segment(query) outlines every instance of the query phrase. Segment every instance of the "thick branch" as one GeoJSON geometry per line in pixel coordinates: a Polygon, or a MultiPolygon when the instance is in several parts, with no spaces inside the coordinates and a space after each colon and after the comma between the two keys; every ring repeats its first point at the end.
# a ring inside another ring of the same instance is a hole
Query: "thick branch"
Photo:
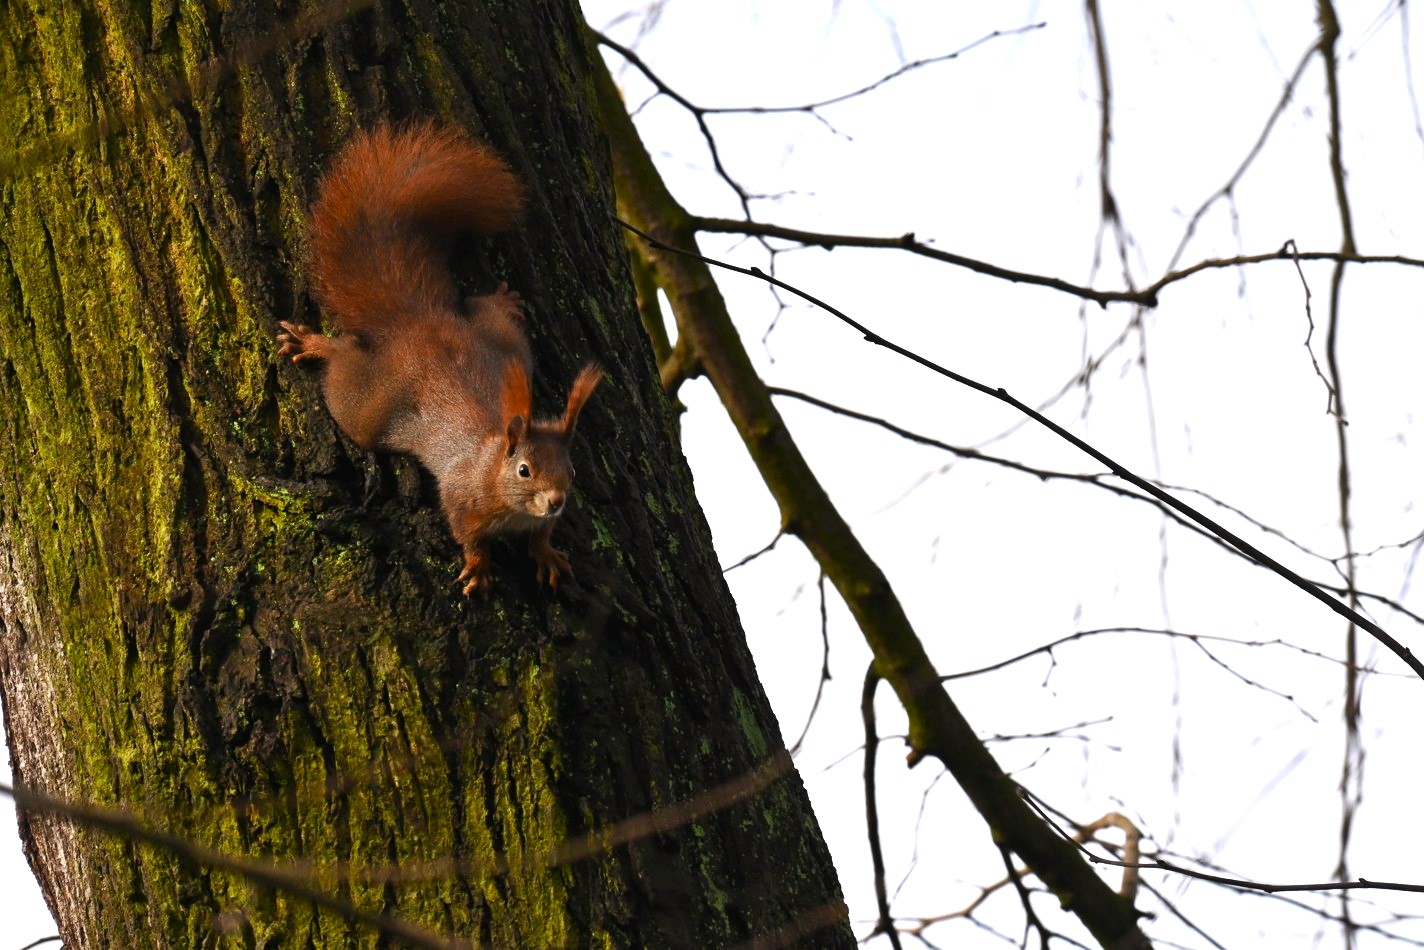
{"type": "MultiPolygon", "coordinates": [[[[960,783],[999,840],[1014,850],[1105,947],[1136,948],[1151,945],[1137,925],[1137,912],[1108,887],[1074,849],[1026,807],[1011,779],[1005,775],[948,695],[891,586],[834,506],[790,435],[743,346],[708,268],[694,259],[653,249],[648,253],[678,321],[680,336],[689,342],[780,508],[785,529],[801,538],[851,610],[873,652],[877,671],[893,688],[908,713],[911,763],[929,754],[940,759],[960,783]]],[[[696,246],[691,217],[672,199],[647,153],[608,73],[600,68],[596,74],[597,91],[613,154],[620,211],[624,218],[669,246],[685,248],[696,246]]]]}

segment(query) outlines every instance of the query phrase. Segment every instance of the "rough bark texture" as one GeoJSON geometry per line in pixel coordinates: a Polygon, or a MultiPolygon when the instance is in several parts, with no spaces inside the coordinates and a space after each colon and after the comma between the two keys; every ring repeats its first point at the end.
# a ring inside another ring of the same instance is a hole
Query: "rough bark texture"
{"type": "MultiPolygon", "coordinates": [[[[215,850],[306,862],[313,880],[358,907],[492,946],[722,946],[743,942],[853,947],[830,860],[761,690],[711,547],[634,307],[587,70],[590,55],[572,3],[410,3],[322,9],[278,3],[100,4],[20,0],[0,5],[0,684],[17,780],[61,797],[113,805],[215,850]],[[574,504],[556,535],[582,582],[552,595],[538,588],[521,544],[495,549],[495,593],[487,603],[457,595],[457,556],[427,477],[412,461],[361,454],[321,408],[317,378],[276,360],[273,335],[278,319],[317,324],[300,267],[304,211],[325,158],[374,117],[446,117],[492,142],[530,183],[531,209],[519,234],[460,247],[459,277],[471,292],[505,279],[530,302],[538,406],[552,412],[582,359],[597,358],[610,373],[580,422],[574,504]]],[[[21,816],[29,856],[69,946],[212,946],[229,934],[244,946],[375,945],[377,933],[284,893],[40,813],[21,816]]]]}

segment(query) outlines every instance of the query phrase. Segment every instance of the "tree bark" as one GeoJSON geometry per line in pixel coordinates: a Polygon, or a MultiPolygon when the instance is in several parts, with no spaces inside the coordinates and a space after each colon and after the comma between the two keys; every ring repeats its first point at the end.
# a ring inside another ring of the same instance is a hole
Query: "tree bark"
{"type": "Polygon", "coordinates": [[[273,2],[48,5],[19,0],[0,7],[0,258],[0,688],[17,782],[60,799],[112,807],[196,847],[182,850],[32,801],[20,822],[27,852],[68,947],[213,946],[230,934],[247,946],[376,945],[384,918],[441,938],[501,947],[598,946],[854,945],[827,851],[758,681],[699,508],[635,308],[588,71],[592,55],[572,2],[377,4],[302,10],[273,2]],[[276,321],[318,324],[301,266],[304,212],[327,156],[375,118],[441,117],[490,141],[528,181],[531,206],[519,233],[459,246],[457,275],[471,293],[505,280],[529,302],[537,406],[553,413],[582,360],[597,358],[610,374],[579,422],[574,500],[556,535],[579,580],[553,594],[537,586],[522,545],[495,546],[495,590],[488,602],[459,596],[457,555],[428,477],[411,459],[365,454],[342,435],[321,404],[317,377],[276,359],[276,321]],[[221,854],[271,859],[276,873],[336,899],[318,904],[221,854]]]}

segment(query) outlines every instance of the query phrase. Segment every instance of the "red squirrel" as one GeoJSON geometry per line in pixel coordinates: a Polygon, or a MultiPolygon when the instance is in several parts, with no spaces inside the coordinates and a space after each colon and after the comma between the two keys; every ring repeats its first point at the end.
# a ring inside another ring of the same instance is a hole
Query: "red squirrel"
{"type": "Polygon", "coordinates": [[[452,239],[463,231],[494,234],[512,228],[524,210],[522,182],[495,152],[451,129],[428,123],[398,129],[382,124],[344,147],[325,174],[310,212],[308,269],[315,297],[342,334],[330,337],[303,325],[281,322],[279,354],[297,362],[325,362],[324,391],[328,409],[341,428],[362,448],[411,453],[436,477],[442,507],[465,558],[459,578],[465,594],[490,589],[485,539],[495,533],[528,532],[538,581],[556,587],[561,575],[573,576],[567,558],[549,543],[574,473],[568,452],[578,416],[604,374],[594,363],[585,366],[574,381],[561,419],[532,420],[532,356],[523,328],[523,301],[505,285],[458,305],[456,284],[447,266],[452,239]]]}

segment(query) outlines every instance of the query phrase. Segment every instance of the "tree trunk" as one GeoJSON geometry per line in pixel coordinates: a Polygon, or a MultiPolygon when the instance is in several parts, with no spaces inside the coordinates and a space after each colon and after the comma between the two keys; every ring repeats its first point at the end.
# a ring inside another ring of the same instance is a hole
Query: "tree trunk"
{"type": "Polygon", "coordinates": [[[288,4],[48,5],[0,4],[0,683],[17,782],[62,799],[110,806],[211,852],[274,859],[276,872],[336,899],[315,903],[249,869],[89,825],[33,805],[21,813],[27,851],[68,947],[216,946],[227,933],[249,946],[374,945],[397,926],[496,947],[599,946],[854,945],[827,852],[758,681],[699,509],[633,302],[587,70],[592,53],[572,2],[358,4],[296,17],[288,4]],[[520,232],[460,246],[455,269],[470,293],[506,280],[528,300],[536,366],[535,407],[554,414],[579,363],[597,358],[610,374],[579,421],[574,499],[555,536],[578,574],[555,595],[538,586],[522,544],[494,546],[494,593],[487,601],[459,596],[457,554],[428,476],[411,459],[363,453],[337,429],[321,403],[317,377],[276,358],[277,320],[319,324],[301,267],[304,213],[326,158],[375,118],[441,117],[491,142],[529,182],[530,208],[520,232]]]}

